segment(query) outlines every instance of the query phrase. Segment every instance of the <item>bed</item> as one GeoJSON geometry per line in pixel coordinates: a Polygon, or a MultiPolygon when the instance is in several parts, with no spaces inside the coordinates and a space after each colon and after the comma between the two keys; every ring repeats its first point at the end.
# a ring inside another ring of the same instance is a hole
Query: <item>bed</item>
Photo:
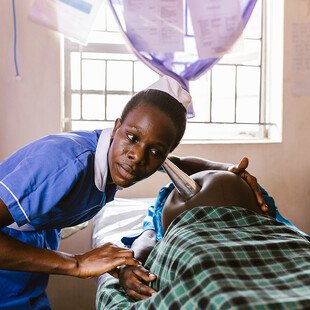
{"type": "MultiPolygon", "coordinates": [[[[170,226],[163,240],[154,248],[145,264],[147,268],[159,277],[151,286],[159,292],[147,300],[136,302],[129,298],[118,284],[117,280],[111,277],[101,277],[98,283],[96,302],[97,309],[234,309],[310,309],[310,244],[308,240],[288,227],[270,218],[258,216],[253,212],[239,208],[227,208],[197,207],[179,216],[170,226]]],[[[94,226],[93,245],[96,246],[103,242],[112,240],[119,244],[121,237],[127,234],[141,231],[142,224],[148,205],[155,200],[117,200],[95,219],[94,226]],[[115,224],[115,211],[120,221],[115,224]]]]}
{"type": "Polygon", "coordinates": [[[126,235],[136,234],[142,231],[142,223],[147,213],[148,207],[155,202],[156,198],[135,198],[131,199],[115,198],[114,200],[105,205],[105,207],[93,218],[93,225],[92,246],[97,247],[106,242],[112,242],[121,245],[121,238],[126,235]]]}

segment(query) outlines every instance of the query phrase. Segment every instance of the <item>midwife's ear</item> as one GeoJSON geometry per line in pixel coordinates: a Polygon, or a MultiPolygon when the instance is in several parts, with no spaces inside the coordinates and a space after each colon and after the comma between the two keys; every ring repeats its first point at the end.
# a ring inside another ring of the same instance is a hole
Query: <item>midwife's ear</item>
{"type": "Polygon", "coordinates": [[[120,127],[122,123],[122,122],[121,118],[117,118],[115,121],[114,126],[111,137],[111,139],[113,139],[116,133],[116,132],[120,127]]]}

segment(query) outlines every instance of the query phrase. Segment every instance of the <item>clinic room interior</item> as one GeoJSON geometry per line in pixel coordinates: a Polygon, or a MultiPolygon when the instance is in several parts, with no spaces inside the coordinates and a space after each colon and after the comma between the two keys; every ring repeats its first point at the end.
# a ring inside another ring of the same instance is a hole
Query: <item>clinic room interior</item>
{"type": "MultiPolygon", "coordinates": [[[[265,21],[268,25],[261,28],[262,37],[258,39],[262,47],[258,53],[254,45],[248,46],[246,36],[235,39],[237,43],[220,60],[189,83],[193,99],[194,118],[188,118],[189,125],[183,140],[173,153],[178,156],[195,156],[226,163],[238,163],[243,156],[249,157],[248,170],[274,199],[281,213],[306,233],[310,234],[310,162],[309,158],[310,142],[310,26],[310,1],[300,0],[272,0],[267,8],[266,1],[257,1],[257,6],[264,4],[261,8],[263,17],[259,22],[265,21]],[[248,93],[252,106],[247,107],[243,100],[239,109],[244,110],[240,120],[247,125],[237,127],[226,114],[229,109],[223,104],[220,109],[216,107],[216,102],[229,101],[225,96],[225,88],[229,89],[227,94],[235,99],[230,90],[235,88],[248,93]],[[225,64],[235,69],[234,61],[241,64],[242,69],[248,66],[258,68],[259,76],[243,70],[245,76],[232,86],[231,81],[235,76],[230,69],[225,72],[225,64]],[[213,98],[216,113],[214,117],[204,118],[203,113],[210,114],[210,102],[213,98]],[[217,84],[210,87],[210,71],[214,71],[212,82],[217,84]],[[223,82],[217,77],[222,69],[224,73],[223,82]],[[201,129],[195,126],[195,117],[201,129]],[[265,9],[271,11],[266,14],[265,9]]],[[[41,23],[30,16],[35,0],[16,1],[14,14],[11,0],[0,1],[0,162],[24,145],[43,136],[74,130],[102,129],[113,126],[113,122],[130,96],[158,79],[160,74],[140,61],[118,32],[116,39],[108,38],[109,43],[94,43],[98,37],[91,33],[87,43],[82,44],[61,32],[41,23]],[[82,91],[84,96],[95,95],[96,99],[87,101],[95,108],[78,109],[82,91]],[[83,61],[79,58],[84,53],[86,68],[81,74],[80,65],[83,61]],[[96,118],[106,108],[106,120],[96,118]],[[123,63],[117,62],[117,58],[120,53],[123,63]],[[105,57],[111,57],[107,62],[101,61],[105,57]],[[110,96],[111,103],[104,103],[110,96]],[[97,63],[91,61],[95,59],[100,59],[97,63]],[[133,62],[137,69],[133,71],[133,62]]],[[[47,290],[54,309],[95,309],[96,279],[84,280],[52,275],[47,290]]],[[[156,197],[158,190],[169,181],[164,173],[156,172],[153,176],[127,189],[117,192],[116,197],[124,199],[149,198],[156,197]]],[[[92,219],[86,227],[61,241],[60,250],[72,253],[89,250],[92,246],[92,219]]],[[[102,0],[114,32],[119,30],[106,2],[102,0]]],[[[97,20],[92,26],[92,31],[101,23],[97,20]]]]}

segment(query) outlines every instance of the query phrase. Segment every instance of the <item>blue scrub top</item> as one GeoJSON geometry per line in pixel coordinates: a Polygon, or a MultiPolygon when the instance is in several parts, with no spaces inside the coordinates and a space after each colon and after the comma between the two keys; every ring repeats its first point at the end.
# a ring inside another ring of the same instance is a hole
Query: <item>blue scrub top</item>
{"type": "MultiPolygon", "coordinates": [[[[99,191],[95,184],[94,169],[94,161],[97,144],[101,131],[91,132],[74,132],[48,136],[33,142],[22,148],[3,161],[0,165],[0,197],[6,205],[18,226],[26,225],[33,231],[21,231],[7,227],[0,229],[5,233],[25,243],[41,248],[57,250],[59,245],[61,228],[77,225],[90,219],[108,202],[113,200],[116,190],[114,185],[106,188],[106,192],[99,191]]],[[[37,273],[20,272],[0,270],[0,309],[46,309],[50,307],[45,291],[48,279],[48,275],[37,273]]]]}

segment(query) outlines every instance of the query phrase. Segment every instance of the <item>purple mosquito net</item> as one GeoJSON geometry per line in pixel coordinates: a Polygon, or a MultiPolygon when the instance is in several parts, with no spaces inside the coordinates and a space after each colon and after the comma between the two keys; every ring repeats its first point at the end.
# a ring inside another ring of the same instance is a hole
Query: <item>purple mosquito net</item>
{"type": "MultiPolygon", "coordinates": [[[[197,52],[179,52],[181,51],[163,53],[149,52],[138,50],[139,42],[134,36],[127,32],[125,19],[124,16],[124,0],[108,0],[109,4],[128,46],[138,59],[160,75],[168,75],[174,78],[181,84],[183,88],[189,91],[189,81],[196,79],[204,73],[219,61],[221,57],[213,58],[200,58],[197,52]]],[[[257,0],[239,0],[242,15],[243,23],[242,27],[245,27],[254,8],[257,0]]],[[[191,39],[194,40],[194,34],[187,30],[192,28],[192,26],[187,4],[185,3],[183,12],[185,17],[184,28],[184,36],[187,39],[183,42],[190,42],[191,39]]],[[[188,117],[192,117],[194,114],[192,107],[188,112],[188,117]]],[[[185,50],[189,50],[186,47],[185,50]]]]}

